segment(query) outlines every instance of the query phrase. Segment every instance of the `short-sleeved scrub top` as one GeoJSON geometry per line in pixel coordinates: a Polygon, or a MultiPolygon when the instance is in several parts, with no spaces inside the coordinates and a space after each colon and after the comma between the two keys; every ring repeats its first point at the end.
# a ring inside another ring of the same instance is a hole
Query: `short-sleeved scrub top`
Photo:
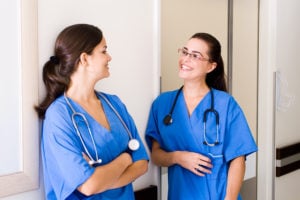
{"type": "MultiPolygon", "coordinates": [[[[211,108],[211,96],[209,92],[197,106],[190,116],[185,103],[183,92],[180,93],[172,115],[173,123],[167,126],[163,122],[164,117],[170,112],[173,103],[178,90],[163,93],[155,99],[152,105],[146,130],[146,140],[147,144],[151,150],[153,140],[157,141],[164,150],[168,152],[179,151],[189,151],[199,153],[209,157],[212,161],[212,173],[204,176],[199,176],[176,164],[168,167],[168,200],[217,200],[224,199],[226,192],[228,170],[230,161],[237,157],[250,154],[257,151],[257,146],[253,138],[245,117],[240,107],[231,95],[225,92],[213,89],[214,98],[214,106],[219,114],[219,144],[215,146],[204,145],[204,130],[203,115],[205,110],[211,108]]],[[[209,143],[214,143],[216,140],[216,122],[214,114],[210,112],[207,117],[206,130],[206,138],[209,143]]]]}
{"type": "MultiPolygon", "coordinates": [[[[62,95],[55,100],[47,109],[43,123],[41,148],[43,167],[45,190],[47,200],[75,200],[79,199],[98,200],[134,200],[133,186],[130,184],[120,188],[108,190],[101,193],[90,196],[84,196],[75,189],[85,182],[93,173],[95,168],[90,166],[82,156],[82,152],[85,152],[72,121],[72,116],[73,112],[62,95]]],[[[87,113],[80,105],[68,98],[69,102],[76,112],[83,114],[87,120],[96,145],[97,152],[102,163],[98,165],[104,165],[112,161],[123,152],[127,150],[128,146],[129,136],[121,122],[108,104],[102,98],[97,91],[97,95],[101,102],[110,126],[111,130],[108,130],[97,122],[94,118],[87,113]]],[[[117,96],[102,93],[109,101],[125,122],[132,134],[133,138],[139,140],[140,146],[138,150],[132,152],[132,158],[134,162],[140,160],[149,160],[145,147],[141,140],[133,120],[125,106],[117,96]]],[[[82,117],[75,116],[74,118],[79,130],[88,150],[94,159],[96,158],[95,151],[88,131],[87,126],[82,117]]]]}

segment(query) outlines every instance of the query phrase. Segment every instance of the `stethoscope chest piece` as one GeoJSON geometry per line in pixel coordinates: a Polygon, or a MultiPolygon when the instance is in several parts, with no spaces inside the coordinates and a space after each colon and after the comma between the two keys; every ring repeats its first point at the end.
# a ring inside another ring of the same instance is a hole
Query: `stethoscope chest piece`
{"type": "Polygon", "coordinates": [[[134,151],[138,149],[139,149],[140,144],[138,140],[136,139],[130,139],[128,143],[128,146],[130,150],[134,151]]]}
{"type": "Polygon", "coordinates": [[[163,122],[165,125],[169,125],[172,124],[173,120],[172,115],[174,109],[178,98],[181,91],[182,91],[183,87],[182,85],[177,92],[173,103],[171,109],[169,113],[164,117],[163,122]]]}
{"type": "Polygon", "coordinates": [[[171,114],[167,114],[169,115],[166,115],[163,121],[165,125],[169,125],[172,124],[173,119],[172,118],[171,114]]]}

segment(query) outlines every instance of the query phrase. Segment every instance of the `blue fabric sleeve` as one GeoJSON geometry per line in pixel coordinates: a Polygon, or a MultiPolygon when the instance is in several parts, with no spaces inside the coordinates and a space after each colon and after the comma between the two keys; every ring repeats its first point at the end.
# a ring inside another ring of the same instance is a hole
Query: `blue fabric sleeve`
{"type": "Polygon", "coordinates": [[[45,182],[46,191],[49,184],[53,187],[57,199],[65,199],[79,186],[87,180],[94,172],[94,168],[89,166],[82,156],[83,151],[75,138],[76,136],[74,133],[73,126],[67,110],[56,104],[54,104],[47,110],[45,119],[43,123],[42,146],[42,153],[45,177],[46,175],[45,182]]]}
{"type": "Polygon", "coordinates": [[[224,146],[225,148],[224,153],[226,161],[229,161],[237,157],[242,156],[246,156],[256,151],[257,151],[257,146],[255,142],[248,124],[244,114],[242,110],[235,100],[232,97],[229,102],[229,105],[226,126],[226,136],[224,140],[224,146]]]}
{"type": "Polygon", "coordinates": [[[146,127],[146,132],[145,139],[148,147],[151,152],[152,150],[152,140],[153,140],[157,141],[160,145],[161,147],[162,145],[162,138],[160,137],[157,118],[158,114],[157,113],[157,106],[159,99],[158,101],[159,96],[152,104],[149,114],[147,128],[146,127]]]}

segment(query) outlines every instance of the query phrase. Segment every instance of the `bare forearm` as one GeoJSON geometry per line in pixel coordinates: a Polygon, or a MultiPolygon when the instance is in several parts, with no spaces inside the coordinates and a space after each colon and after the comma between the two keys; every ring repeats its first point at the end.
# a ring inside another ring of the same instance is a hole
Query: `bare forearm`
{"type": "Polygon", "coordinates": [[[112,187],[111,189],[116,188],[118,188],[126,185],[132,182],[136,179],[142,175],[147,172],[148,168],[148,161],[146,160],[140,160],[130,165],[123,173],[115,183],[112,187]]]}
{"type": "Polygon", "coordinates": [[[155,164],[159,166],[166,167],[168,167],[177,163],[176,162],[175,156],[176,152],[167,152],[163,150],[159,149],[156,149],[152,151],[151,158],[154,163],[155,164]]]}
{"type": "Polygon", "coordinates": [[[90,178],[79,187],[77,189],[82,193],[86,195],[90,195],[102,192],[112,187],[126,169],[132,162],[130,155],[126,153],[123,153],[118,157],[114,160],[108,164],[102,166],[96,167],[94,172],[90,178]]]}
{"type": "Polygon", "coordinates": [[[242,156],[232,160],[229,167],[227,185],[226,196],[225,200],[236,200],[240,191],[243,182],[245,171],[245,158],[246,157],[242,156]]]}

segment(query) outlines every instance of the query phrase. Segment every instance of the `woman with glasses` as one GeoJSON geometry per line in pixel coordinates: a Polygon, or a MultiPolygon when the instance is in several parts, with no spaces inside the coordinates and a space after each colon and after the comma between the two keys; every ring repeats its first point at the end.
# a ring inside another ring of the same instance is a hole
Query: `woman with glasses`
{"type": "Polygon", "coordinates": [[[95,84],[102,79],[109,77],[109,63],[112,59],[107,50],[107,43],[101,30],[97,27],[87,24],[75,24],[65,28],[57,37],[53,54],[45,64],[43,70],[43,78],[46,88],[46,94],[44,99],[36,108],[37,113],[43,121],[41,143],[41,148],[46,200],[53,200],[134,200],[134,195],[132,182],[145,173],[148,168],[148,156],[145,148],[140,138],[133,120],[122,101],[116,96],[95,90],[95,84]]]}
{"type": "Polygon", "coordinates": [[[231,200],[241,199],[239,193],[244,177],[246,156],[258,150],[245,117],[240,107],[233,97],[227,93],[223,62],[221,54],[221,47],[219,41],[211,35],[206,33],[196,33],[187,41],[186,45],[178,50],[179,54],[179,77],[183,79],[184,84],[180,89],[161,93],[154,101],[150,111],[146,133],[146,141],[151,151],[151,159],[158,166],[168,167],[168,200],[231,200]]]}

